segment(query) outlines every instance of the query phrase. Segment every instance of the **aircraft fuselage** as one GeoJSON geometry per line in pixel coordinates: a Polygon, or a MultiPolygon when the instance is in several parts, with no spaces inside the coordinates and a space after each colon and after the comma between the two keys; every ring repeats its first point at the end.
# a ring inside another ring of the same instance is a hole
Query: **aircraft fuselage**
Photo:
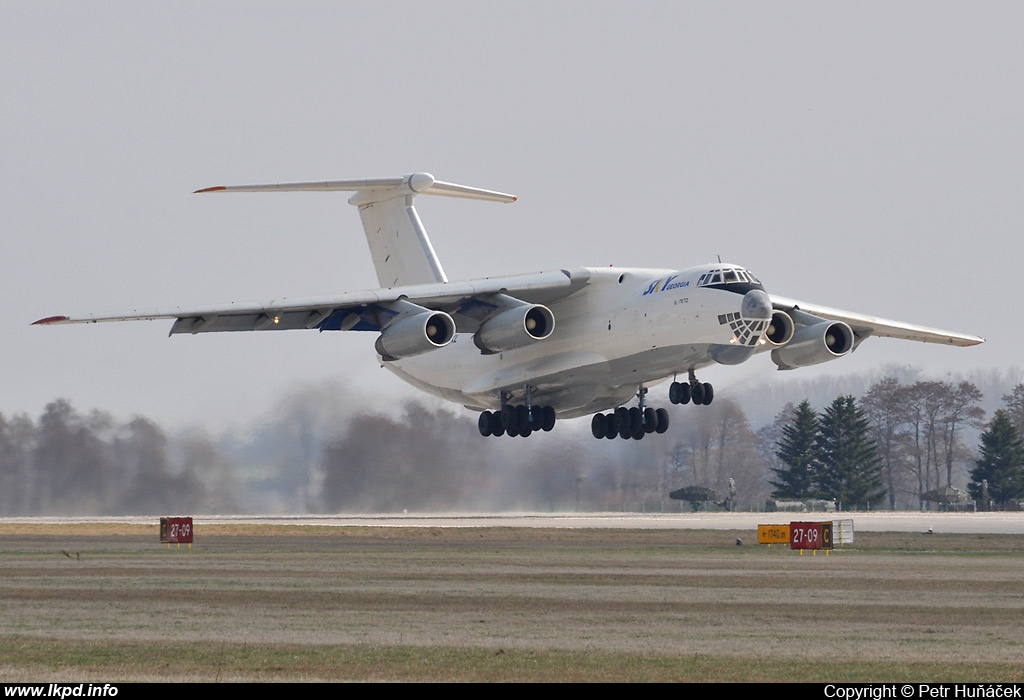
{"type": "Polygon", "coordinates": [[[584,274],[590,278],[585,289],[549,305],[557,323],[551,335],[539,343],[494,354],[483,354],[472,341],[472,334],[458,332],[451,343],[435,352],[382,363],[385,367],[419,389],[476,410],[501,408],[503,398],[509,401],[521,400],[529,387],[534,401],[552,406],[560,417],[574,417],[624,404],[641,389],[713,363],[736,364],[752,356],[771,315],[771,306],[766,295],[761,306],[747,310],[747,321],[762,322],[761,330],[740,343],[728,318],[741,316],[747,291],[763,289],[755,282],[699,286],[697,281],[712,269],[734,269],[731,265],[713,264],[678,270],[619,268],[586,268],[572,271],[574,277],[584,274]]]}

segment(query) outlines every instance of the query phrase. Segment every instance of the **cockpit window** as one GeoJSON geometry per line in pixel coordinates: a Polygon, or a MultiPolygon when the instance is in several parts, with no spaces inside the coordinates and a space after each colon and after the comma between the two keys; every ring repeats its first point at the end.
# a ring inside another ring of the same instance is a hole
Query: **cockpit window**
{"type": "Polygon", "coordinates": [[[713,286],[725,284],[734,284],[736,283],[761,286],[760,282],[753,274],[742,268],[721,268],[711,270],[701,275],[696,286],[713,286]]]}

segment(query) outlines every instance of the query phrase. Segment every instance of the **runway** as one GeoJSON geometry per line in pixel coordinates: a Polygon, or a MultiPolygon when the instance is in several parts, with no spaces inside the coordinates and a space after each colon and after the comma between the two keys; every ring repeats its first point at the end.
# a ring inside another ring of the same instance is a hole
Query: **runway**
{"type": "MultiPolygon", "coordinates": [[[[345,527],[424,527],[439,528],[516,527],[578,529],[688,529],[755,530],[759,524],[781,524],[797,521],[822,521],[853,519],[856,530],[866,532],[916,532],[955,533],[1024,534],[1024,512],[945,513],[907,512],[780,513],[674,513],[670,514],[614,513],[512,513],[490,514],[468,513],[436,514],[309,515],[192,515],[196,524],[246,524],[345,527]]],[[[0,523],[105,523],[157,524],[161,515],[152,516],[0,518],[0,523]]],[[[191,515],[185,513],[163,515],[191,515]]]]}

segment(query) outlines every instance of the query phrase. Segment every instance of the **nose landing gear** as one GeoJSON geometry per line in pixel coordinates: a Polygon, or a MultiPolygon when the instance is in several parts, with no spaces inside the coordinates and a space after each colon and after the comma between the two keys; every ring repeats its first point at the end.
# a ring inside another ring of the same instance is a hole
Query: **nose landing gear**
{"type": "Polygon", "coordinates": [[[686,404],[692,402],[696,405],[708,405],[712,403],[714,396],[713,386],[709,383],[702,383],[698,381],[693,370],[689,370],[689,381],[685,383],[676,381],[672,382],[669,389],[669,401],[674,404],[686,404]]]}

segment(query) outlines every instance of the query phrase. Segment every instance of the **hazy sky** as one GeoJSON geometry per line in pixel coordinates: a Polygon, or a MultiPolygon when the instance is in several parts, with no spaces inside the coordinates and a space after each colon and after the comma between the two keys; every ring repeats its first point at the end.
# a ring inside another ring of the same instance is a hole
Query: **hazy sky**
{"type": "Polygon", "coordinates": [[[358,216],[343,194],[192,195],[194,189],[213,185],[401,175],[423,169],[444,180],[518,194],[515,205],[420,197],[418,208],[450,279],[586,265],[681,267],[721,258],[752,268],[771,292],[831,306],[985,336],[989,343],[966,350],[873,338],[852,357],[809,370],[780,374],[765,354],[740,367],[704,370],[720,397],[738,382],[859,371],[885,363],[914,363],[936,374],[1021,366],[1024,326],[1004,309],[1017,309],[1024,247],[1024,7],[1021,3],[619,2],[45,2],[0,0],[0,286],[0,305],[7,320],[0,373],[0,412],[37,414],[53,398],[68,397],[80,411],[102,408],[123,417],[141,413],[169,425],[242,423],[265,410],[290,387],[346,377],[381,394],[368,400],[373,410],[414,392],[376,364],[372,334],[307,332],[167,337],[169,322],[38,328],[28,324],[43,316],[320,295],[377,286],[358,216]]]}

